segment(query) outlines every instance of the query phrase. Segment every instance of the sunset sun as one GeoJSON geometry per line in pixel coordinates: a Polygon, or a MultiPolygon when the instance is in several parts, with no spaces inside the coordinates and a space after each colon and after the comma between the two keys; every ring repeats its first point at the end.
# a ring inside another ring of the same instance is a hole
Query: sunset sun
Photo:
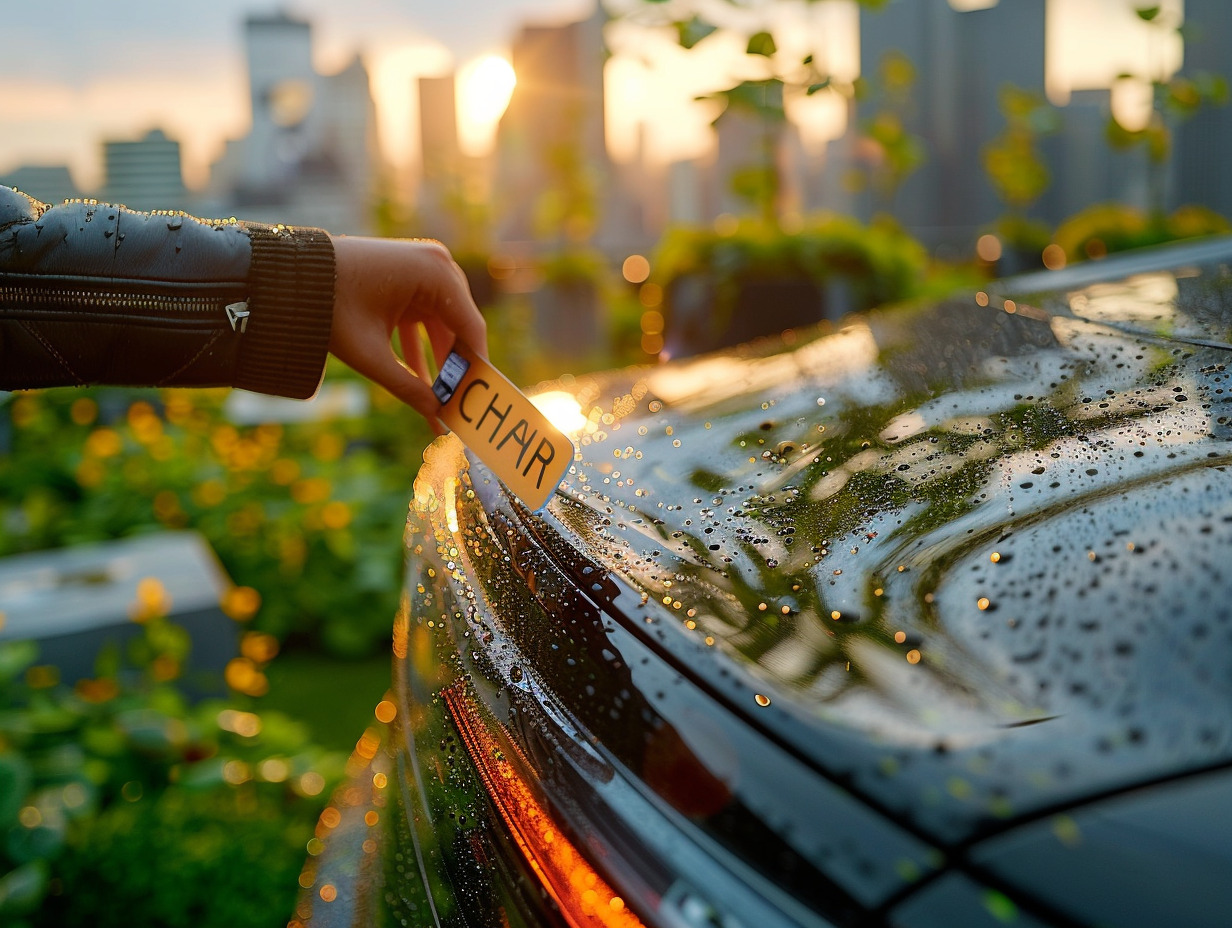
{"type": "Polygon", "coordinates": [[[516,83],[516,76],[510,63],[504,58],[490,53],[475,60],[459,69],[457,91],[458,99],[459,141],[463,151],[469,154],[480,154],[490,147],[497,123],[507,107],[516,83]]]}

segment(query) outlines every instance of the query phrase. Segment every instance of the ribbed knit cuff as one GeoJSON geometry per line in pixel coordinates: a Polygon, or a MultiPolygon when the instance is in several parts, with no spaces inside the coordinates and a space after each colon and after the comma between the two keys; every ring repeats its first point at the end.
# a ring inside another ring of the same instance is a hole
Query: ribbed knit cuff
{"type": "Polygon", "coordinates": [[[249,225],[252,253],[249,275],[250,290],[247,325],[242,340],[234,385],[252,391],[301,399],[311,397],[320,385],[327,355],[333,311],[335,275],[334,247],[323,230],[249,225]]]}

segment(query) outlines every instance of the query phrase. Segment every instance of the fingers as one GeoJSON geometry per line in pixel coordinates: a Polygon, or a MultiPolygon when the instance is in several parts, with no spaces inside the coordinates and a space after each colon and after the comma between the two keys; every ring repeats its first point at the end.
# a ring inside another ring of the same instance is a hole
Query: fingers
{"type": "Polygon", "coordinates": [[[432,376],[428,368],[422,339],[420,336],[418,323],[412,319],[399,322],[398,330],[401,343],[403,357],[407,365],[425,382],[431,382],[432,376]]]}
{"type": "Polygon", "coordinates": [[[434,242],[416,242],[426,266],[425,282],[437,287],[436,293],[423,294],[435,304],[435,312],[424,315],[425,321],[434,317],[459,339],[486,358],[487,354],[486,324],[472,297],[465,275],[444,246],[434,242]]]}
{"type": "Polygon", "coordinates": [[[439,404],[431,390],[431,377],[418,325],[426,329],[439,366],[456,339],[487,357],[486,323],[472,299],[463,273],[445,248],[437,242],[365,238],[335,237],[336,278],[333,326],[329,349],[341,360],[420,412],[438,432],[439,404]],[[397,358],[391,341],[395,331],[401,340],[405,364],[397,358]]]}

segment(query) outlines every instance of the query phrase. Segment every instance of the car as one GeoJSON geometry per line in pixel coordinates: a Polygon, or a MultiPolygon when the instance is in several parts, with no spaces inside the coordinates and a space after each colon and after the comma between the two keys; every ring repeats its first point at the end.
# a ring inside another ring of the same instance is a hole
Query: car
{"type": "Polygon", "coordinates": [[[352,759],[353,779],[323,815],[296,919],[311,925],[776,927],[780,926],[1227,925],[1232,888],[1232,239],[1169,246],[1002,281],[934,303],[883,309],[716,354],[545,385],[539,400],[576,437],[576,461],[545,511],[529,512],[455,438],[440,438],[427,452],[408,517],[406,593],[393,630],[393,687],[352,759]]]}

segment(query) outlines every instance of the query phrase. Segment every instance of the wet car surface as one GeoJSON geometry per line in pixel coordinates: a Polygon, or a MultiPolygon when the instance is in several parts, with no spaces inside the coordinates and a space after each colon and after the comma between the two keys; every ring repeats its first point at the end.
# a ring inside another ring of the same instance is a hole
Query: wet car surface
{"type": "Polygon", "coordinates": [[[429,448],[407,524],[407,596],[394,628],[394,720],[380,749],[373,734],[341,812],[379,811],[382,838],[331,826],[328,852],[309,862],[299,917],[314,924],[387,923],[414,925],[708,925],[1226,924],[1232,869],[1232,378],[1232,242],[1216,239],[998,283],[981,293],[850,318],[837,332],[802,331],[725,354],[554,384],[546,401],[564,404],[578,440],[578,460],[544,513],[528,513],[452,438],[429,448]]]}

